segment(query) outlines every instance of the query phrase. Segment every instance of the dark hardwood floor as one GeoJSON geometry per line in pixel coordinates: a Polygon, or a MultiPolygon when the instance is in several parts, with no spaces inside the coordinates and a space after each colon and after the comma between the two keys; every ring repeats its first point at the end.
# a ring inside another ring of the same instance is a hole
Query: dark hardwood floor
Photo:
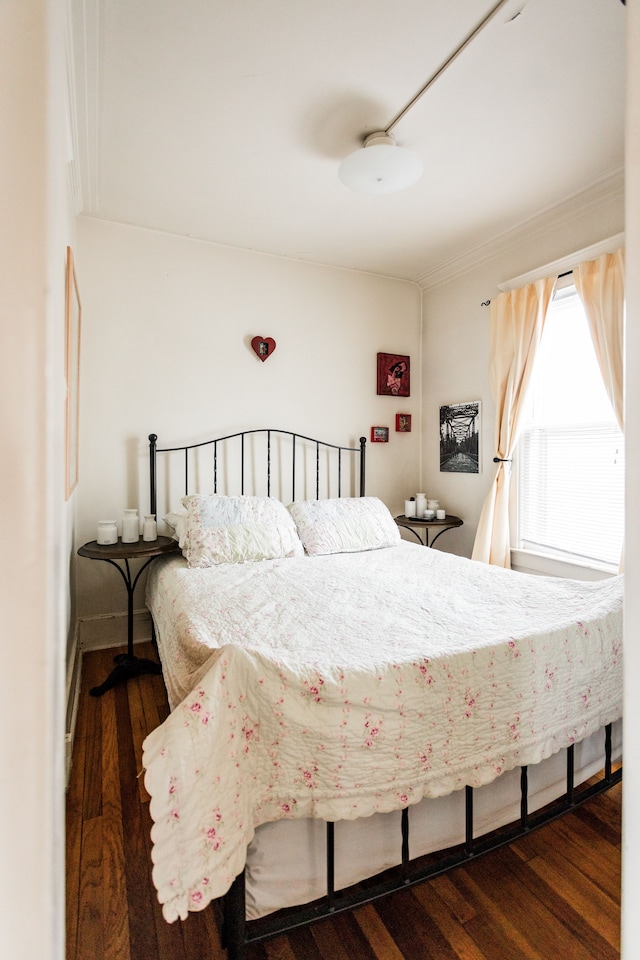
{"type": "MultiPolygon", "coordinates": [[[[512,960],[614,960],[619,957],[621,789],[621,785],[522,840],[447,874],[380,902],[248,948],[248,960],[512,960]]],[[[151,878],[149,797],[139,776],[143,738],[169,713],[161,677],[144,676],[117,687],[96,699],[87,692],[110,672],[116,650],[91,652],[84,657],[82,686],[67,804],[67,960],[224,960],[217,915],[213,908],[170,925],[163,920],[151,878]]],[[[136,648],[141,656],[155,657],[150,643],[136,648]]]]}

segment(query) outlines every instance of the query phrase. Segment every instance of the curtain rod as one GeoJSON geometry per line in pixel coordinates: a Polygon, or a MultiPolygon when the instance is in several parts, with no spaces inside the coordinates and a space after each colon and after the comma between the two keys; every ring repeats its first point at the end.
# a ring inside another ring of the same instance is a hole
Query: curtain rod
{"type": "MultiPolygon", "coordinates": [[[[571,269],[557,275],[557,280],[573,274],[573,270],[571,269]]],[[[480,303],[481,306],[485,307],[491,305],[491,300],[489,299],[480,303]]]]}

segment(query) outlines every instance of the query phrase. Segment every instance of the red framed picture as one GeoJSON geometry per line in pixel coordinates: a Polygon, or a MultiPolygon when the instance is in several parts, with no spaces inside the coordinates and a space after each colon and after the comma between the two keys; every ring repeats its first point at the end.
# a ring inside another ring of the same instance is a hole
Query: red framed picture
{"type": "Polygon", "coordinates": [[[389,442],[389,428],[385,426],[372,426],[371,431],[371,442],[389,442]]]}
{"type": "Polygon", "coordinates": [[[405,397],[410,397],[410,356],[382,353],[377,353],[377,395],[405,397]]]}
{"type": "Polygon", "coordinates": [[[412,415],[403,413],[397,413],[396,416],[396,426],[395,428],[397,432],[411,432],[411,427],[412,415]]]}

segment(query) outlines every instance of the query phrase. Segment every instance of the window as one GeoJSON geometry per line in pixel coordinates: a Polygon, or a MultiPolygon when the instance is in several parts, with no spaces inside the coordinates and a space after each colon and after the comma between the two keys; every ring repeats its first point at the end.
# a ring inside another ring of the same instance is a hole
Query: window
{"type": "Polygon", "coordinates": [[[518,544],[520,548],[585,565],[617,569],[621,555],[624,527],[624,440],[603,384],[583,307],[575,288],[570,282],[557,290],[549,310],[535,365],[523,430],[518,445],[518,544]]]}

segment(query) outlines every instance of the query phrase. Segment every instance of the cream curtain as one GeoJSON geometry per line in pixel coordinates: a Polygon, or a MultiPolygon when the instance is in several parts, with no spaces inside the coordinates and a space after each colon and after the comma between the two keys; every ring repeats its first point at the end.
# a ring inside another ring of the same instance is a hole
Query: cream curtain
{"type": "Polygon", "coordinates": [[[624,250],[620,249],[614,253],[605,254],[596,260],[582,263],[574,268],[573,276],[578,294],[583,302],[603,380],[620,428],[624,431],[624,399],[623,376],[624,326],[624,250]]]}
{"type": "Polygon", "coordinates": [[[510,569],[509,493],[511,473],[511,460],[518,435],[518,426],[549,304],[555,288],[556,277],[539,280],[525,287],[500,294],[491,304],[490,367],[489,375],[492,394],[496,404],[495,455],[503,461],[498,464],[496,474],[482,509],[472,554],[472,558],[510,569]]]}
{"type": "MultiPolygon", "coordinates": [[[[596,260],[579,264],[573,271],[574,282],[585,309],[596,354],[606,390],[613,407],[620,430],[624,431],[624,326],[625,304],[624,278],[625,262],[624,248],[615,252],[603,255],[596,260]]],[[[619,573],[624,571],[624,546],[619,567],[619,573]]]]}

